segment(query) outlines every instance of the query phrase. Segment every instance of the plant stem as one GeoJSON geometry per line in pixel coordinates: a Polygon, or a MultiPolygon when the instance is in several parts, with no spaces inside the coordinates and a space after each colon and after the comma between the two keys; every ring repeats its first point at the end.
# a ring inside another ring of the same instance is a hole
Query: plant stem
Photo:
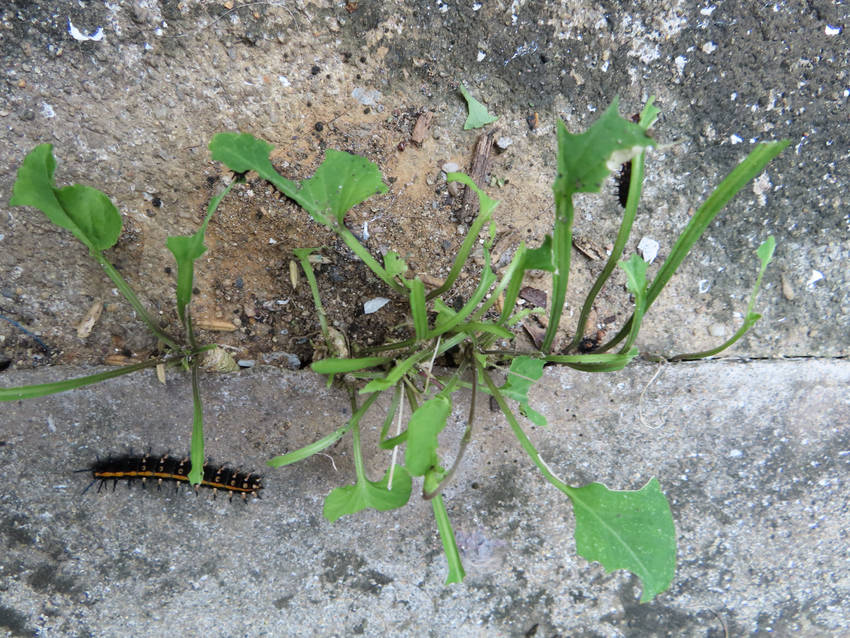
{"type": "Polygon", "coordinates": [[[331,227],[343,240],[346,244],[373,272],[377,276],[395,291],[400,294],[404,295],[408,294],[405,288],[391,277],[384,267],[380,265],[347,227],[343,224],[335,224],[331,227]]]}
{"type": "Polygon", "coordinates": [[[543,352],[548,354],[558,328],[565,301],[570,266],[572,235],[572,227],[574,211],[571,196],[556,195],[556,216],[553,234],[553,247],[555,263],[553,278],[552,303],[547,328],[541,348],[543,352]]]}
{"type": "Polygon", "coordinates": [[[98,251],[90,251],[91,255],[101,266],[112,281],[134,309],[141,320],[143,320],[159,339],[171,348],[178,351],[180,347],[176,341],[161,329],[145,309],[132,289],[109,261],[98,251]]]}
{"type": "Polygon", "coordinates": [[[614,270],[628,240],[636,214],[641,192],[641,188],[644,175],[645,159],[646,152],[643,152],[631,162],[631,174],[628,197],[624,214],[613,249],[604,267],[587,296],[581,310],[575,334],[569,349],[573,351],[577,350],[581,342],[585,332],[587,321],[596,297],[614,270]]]}

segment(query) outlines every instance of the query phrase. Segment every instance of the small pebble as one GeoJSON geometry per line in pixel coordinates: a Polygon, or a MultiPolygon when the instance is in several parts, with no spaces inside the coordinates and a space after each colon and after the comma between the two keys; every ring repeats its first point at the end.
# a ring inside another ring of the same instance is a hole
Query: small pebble
{"type": "Polygon", "coordinates": [[[460,169],[457,163],[452,162],[448,162],[443,164],[441,168],[446,173],[456,172],[460,169]]]}
{"type": "Polygon", "coordinates": [[[497,147],[502,150],[507,149],[513,142],[512,138],[505,136],[499,138],[496,142],[497,147]]]}
{"type": "Polygon", "coordinates": [[[450,182],[447,188],[449,193],[452,197],[456,197],[460,195],[464,186],[458,182],[450,182]]]}
{"type": "Polygon", "coordinates": [[[250,368],[254,367],[255,364],[255,360],[245,359],[241,359],[237,361],[238,366],[244,368],[250,368]]]}

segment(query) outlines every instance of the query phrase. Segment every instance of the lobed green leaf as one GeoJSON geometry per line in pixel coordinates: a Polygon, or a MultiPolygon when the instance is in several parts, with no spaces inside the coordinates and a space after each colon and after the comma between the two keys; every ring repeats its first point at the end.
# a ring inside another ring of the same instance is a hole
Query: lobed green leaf
{"type": "Polygon", "coordinates": [[[597,482],[583,487],[570,489],[568,494],[573,504],[576,520],[575,539],[578,553],[589,561],[599,561],[608,572],[624,568],[639,577],[643,586],[641,602],[647,602],[669,587],[674,575],[676,562],[676,533],[670,508],[657,480],[653,478],[638,491],[614,491],[597,482]]]}

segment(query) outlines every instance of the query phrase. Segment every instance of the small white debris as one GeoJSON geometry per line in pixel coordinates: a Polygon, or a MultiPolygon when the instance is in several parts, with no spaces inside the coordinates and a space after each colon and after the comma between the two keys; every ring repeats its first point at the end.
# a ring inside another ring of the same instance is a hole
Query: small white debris
{"type": "Polygon", "coordinates": [[[811,275],[806,284],[808,288],[811,287],[817,282],[824,279],[824,275],[819,271],[813,270],[811,275]]]}
{"type": "Polygon", "coordinates": [[[472,6],[472,10],[475,11],[476,11],[480,10],[483,5],[479,2],[474,2],[472,6]]]}
{"type": "Polygon", "coordinates": [[[458,172],[459,168],[458,164],[453,162],[448,162],[443,164],[441,168],[445,173],[458,172]]]}
{"type": "Polygon", "coordinates": [[[707,293],[711,287],[711,283],[708,279],[704,279],[699,281],[698,285],[699,293],[703,294],[707,293]]]}
{"type": "Polygon", "coordinates": [[[728,454],[729,457],[736,458],[743,456],[743,452],[741,450],[737,449],[732,449],[728,454]]]}
{"type": "Polygon", "coordinates": [[[272,238],[269,238],[268,242],[270,245],[274,245],[278,243],[276,239],[272,238]]]}
{"type": "Polygon", "coordinates": [[[365,241],[369,241],[370,235],[368,228],[368,221],[367,221],[363,223],[362,239],[365,241]]]}
{"type": "Polygon", "coordinates": [[[513,142],[512,137],[502,136],[496,141],[496,145],[499,149],[504,150],[508,148],[513,142]]]}
{"type": "Polygon", "coordinates": [[[376,297],[364,303],[364,314],[371,314],[376,312],[389,303],[389,299],[381,297],[376,297]]]}
{"type": "Polygon", "coordinates": [[[831,25],[827,25],[825,28],[825,34],[829,36],[839,35],[843,29],[841,26],[835,27],[831,25]]]}
{"type": "Polygon", "coordinates": [[[723,324],[715,323],[708,327],[709,334],[713,337],[721,337],[725,336],[726,332],[726,328],[723,324]]]}
{"type": "Polygon", "coordinates": [[[48,119],[55,117],[55,112],[53,108],[49,103],[43,102],[41,111],[43,116],[48,119]]]}
{"type": "Polygon", "coordinates": [[[714,11],[715,11],[716,7],[717,6],[712,5],[704,8],[700,10],[700,14],[706,16],[711,16],[714,11]]]}
{"type": "Polygon", "coordinates": [[[643,237],[640,241],[637,248],[638,252],[645,261],[651,265],[657,256],[660,245],[656,240],[648,237],[643,237]]]}
{"type": "Polygon", "coordinates": [[[675,65],[680,76],[683,75],[684,68],[688,60],[685,56],[679,55],[674,60],[675,65]]]}
{"type": "Polygon", "coordinates": [[[718,47],[714,42],[709,41],[702,45],[701,49],[704,53],[709,54],[713,53],[718,47]]]}
{"type": "Polygon", "coordinates": [[[82,32],[74,26],[69,17],[68,20],[68,32],[76,41],[100,41],[104,38],[102,27],[100,27],[94,32],[87,35],[82,32]]]}
{"type": "Polygon", "coordinates": [[[291,83],[286,76],[281,76],[278,77],[278,78],[283,87],[290,87],[291,83]]]}
{"type": "Polygon", "coordinates": [[[376,90],[370,90],[358,87],[352,91],[352,97],[365,106],[376,106],[381,99],[382,95],[380,91],[376,90]]]}
{"type": "Polygon", "coordinates": [[[735,145],[740,144],[743,140],[742,138],[735,134],[731,134],[729,139],[731,144],[735,145]]]}
{"type": "Polygon", "coordinates": [[[482,51],[479,50],[477,56],[477,61],[479,62],[483,61],[486,57],[486,53],[482,51]]]}

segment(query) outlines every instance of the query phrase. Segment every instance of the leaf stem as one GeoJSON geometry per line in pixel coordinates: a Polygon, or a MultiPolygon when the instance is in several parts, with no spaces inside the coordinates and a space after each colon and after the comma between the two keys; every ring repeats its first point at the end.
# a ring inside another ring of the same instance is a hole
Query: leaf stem
{"type": "Polygon", "coordinates": [[[112,281],[134,309],[141,320],[143,320],[154,334],[163,342],[171,348],[178,351],[180,347],[176,341],[161,329],[145,309],[132,289],[109,261],[98,251],[90,251],[91,255],[101,266],[112,281]]]}

